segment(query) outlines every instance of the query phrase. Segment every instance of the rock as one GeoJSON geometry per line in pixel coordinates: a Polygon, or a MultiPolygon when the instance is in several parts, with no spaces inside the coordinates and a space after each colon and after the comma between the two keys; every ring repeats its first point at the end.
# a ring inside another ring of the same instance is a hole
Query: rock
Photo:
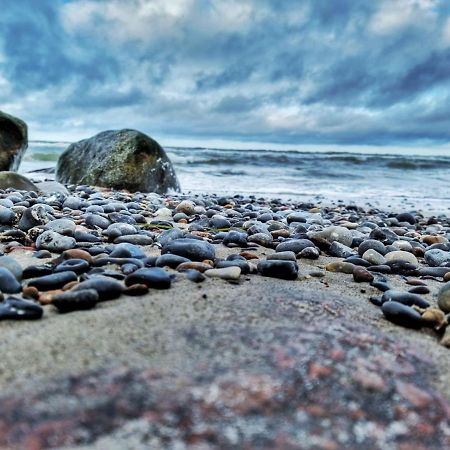
{"type": "Polygon", "coordinates": [[[314,247],[307,247],[300,251],[297,255],[298,258],[303,258],[308,259],[315,260],[319,258],[320,254],[318,249],[314,247]]]}
{"type": "Polygon", "coordinates": [[[23,279],[26,279],[40,277],[50,275],[53,273],[53,269],[50,266],[46,265],[36,266],[38,265],[31,265],[26,267],[23,271],[23,276],[22,274],[23,279]]]}
{"type": "Polygon", "coordinates": [[[164,254],[169,253],[178,255],[189,259],[193,261],[215,260],[215,250],[214,246],[206,241],[186,238],[187,239],[177,239],[169,242],[163,246],[161,253],[164,254]]]}
{"type": "Polygon", "coordinates": [[[36,320],[41,318],[43,314],[43,309],[41,306],[29,301],[14,297],[8,297],[5,301],[0,303],[0,320],[36,320]]]}
{"type": "Polygon", "coordinates": [[[278,252],[267,256],[267,260],[285,260],[296,261],[296,255],[294,252],[290,251],[284,251],[282,252],[278,252]]]}
{"type": "Polygon", "coordinates": [[[126,288],[123,292],[125,295],[132,296],[140,296],[145,295],[149,292],[149,288],[147,285],[143,284],[135,284],[126,288]]]}
{"type": "Polygon", "coordinates": [[[336,257],[347,258],[351,256],[355,256],[356,252],[351,248],[339,242],[335,241],[331,244],[329,251],[329,254],[336,257]]]}
{"type": "Polygon", "coordinates": [[[64,153],[59,158],[56,171],[56,181],[67,184],[83,184],[106,187],[116,189],[126,189],[132,192],[138,191],[164,193],[171,189],[179,190],[179,184],[170,160],[159,144],[148,136],[135,130],[117,130],[105,131],[89,138],[70,145],[64,153]]]}
{"type": "Polygon", "coordinates": [[[421,308],[427,308],[431,305],[429,303],[417,294],[390,289],[390,290],[385,291],[382,297],[382,303],[392,301],[404,304],[410,306],[415,305],[421,308]]]}
{"type": "Polygon", "coordinates": [[[412,225],[413,225],[417,222],[416,221],[414,217],[411,213],[401,213],[396,216],[396,217],[399,222],[406,222],[412,225]]]}
{"type": "Polygon", "coordinates": [[[233,246],[246,247],[247,245],[247,234],[235,231],[231,231],[227,233],[226,234],[222,243],[226,246],[235,245],[233,246]]]}
{"type": "Polygon", "coordinates": [[[387,282],[378,280],[375,280],[370,283],[371,285],[372,286],[381,291],[384,292],[391,290],[391,288],[387,282]]]}
{"type": "Polygon", "coordinates": [[[334,262],[327,264],[325,267],[326,270],[332,272],[338,272],[350,274],[353,274],[355,267],[353,264],[346,262],[334,262]]]}
{"type": "Polygon", "coordinates": [[[450,252],[445,251],[440,249],[432,249],[427,251],[426,250],[424,257],[427,264],[432,267],[438,267],[446,263],[450,263],[450,252]]]}
{"type": "Polygon", "coordinates": [[[60,235],[60,234],[50,230],[46,230],[36,239],[36,247],[38,250],[42,249],[51,251],[52,252],[62,252],[69,249],[76,247],[76,240],[71,237],[60,235]]]}
{"type": "Polygon", "coordinates": [[[47,291],[61,288],[70,282],[78,280],[77,274],[72,271],[66,271],[52,274],[29,280],[27,285],[36,288],[40,291],[47,291]]]}
{"type": "Polygon", "coordinates": [[[249,236],[247,240],[249,241],[247,242],[255,243],[261,246],[266,247],[271,247],[273,243],[273,238],[272,236],[265,233],[256,233],[254,234],[249,236]]]}
{"type": "Polygon", "coordinates": [[[355,266],[353,270],[353,277],[355,282],[371,282],[374,280],[374,276],[368,271],[364,268],[359,266],[355,266]]]}
{"type": "Polygon", "coordinates": [[[174,269],[178,267],[180,264],[185,263],[190,263],[191,261],[187,258],[178,255],[170,254],[164,254],[157,258],[155,265],[157,267],[164,267],[166,266],[174,269]]]}
{"type": "Polygon", "coordinates": [[[160,289],[169,289],[171,285],[171,280],[170,276],[164,269],[157,267],[150,268],[145,268],[139,269],[129,275],[125,278],[125,282],[126,286],[130,286],[134,284],[146,284],[149,288],[160,289]]]}
{"type": "Polygon", "coordinates": [[[45,224],[54,219],[50,215],[46,205],[40,204],[36,204],[31,207],[24,210],[22,215],[18,223],[18,228],[23,231],[27,231],[36,226],[40,226],[45,224]]]}
{"type": "Polygon", "coordinates": [[[367,261],[372,265],[382,265],[386,263],[386,261],[385,257],[373,249],[368,249],[362,256],[363,259],[367,261]]]}
{"type": "Polygon", "coordinates": [[[36,182],[35,184],[39,191],[40,192],[46,195],[48,195],[54,193],[60,193],[68,196],[69,192],[66,187],[62,185],[62,184],[55,181],[44,181],[42,182],[36,182]]]}
{"type": "Polygon", "coordinates": [[[9,270],[15,277],[19,282],[22,278],[23,270],[20,264],[13,258],[9,256],[0,256],[0,267],[3,267],[9,270]]]}
{"type": "Polygon", "coordinates": [[[193,214],[194,214],[195,206],[195,204],[191,201],[187,200],[182,200],[177,206],[175,211],[183,213],[189,216],[193,214]]]}
{"type": "Polygon", "coordinates": [[[415,286],[407,291],[414,294],[425,295],[430,293],[430,289],[426,286],[415,286]]]}
{"type": "Polygon", "coordinates": [[[87,226],[92,228],[97,227],[102,229],[106,229],[111,225],[111,221],[105,217],[101,216],[97,214],[86,214],[85,218],[84,216],[85,223],[87,226]]]}
{"type": "Polygon", "coordinates": [[[4,267],[0,267],[0,292],[7,293],[19,293],[22,289],[21,284],[17,280],[15,276],[8,269],[4,267]]]}
{"type": "Polygon", "coordinates": [[[49,222],[45,225],[45,229],[50,230],[51,230],[60,234],[68,236],[72,236],[74,232],[76,227],[75,223],[71,220],[62,218],[63,219],[56,219],[49,222]]]}
{"type": "Polygon", "coordinates": [[[119,297],[124,289],[123,285],[118,281],[110,277],[100,275],[96,275],[89,279],[80,283],[73,288],[72,291],[76,291],[88,289],[93,289],[97,291],[99,297],[99,301],[111,300],[119,297]]]}
{"type": "Polygon", "coordinates": [[[372,249],[376,251],[382,255],[385,255],[387,251],[385,245],[379,241],[374,239],[367,239],[360,244],[358,248],[358,254],[362,257],[365,252],[370,249],[372,249]]]}
{"type": "Polygon", "coordinates": [[[216,264],[216,268],[218,269],[230,267],[239,267],[241,271],[242,274],[248,274],[250,271],[250,267],[248,263],[245,259],[241,260],[232,260],[220,261],[216,264]]]}
{"type": "Polygon", "coordinates": [[[38,192],[39,190],[36,185],[32,182],[26,177],[20,174],[13,172],[0,172],[0,189],[6,189],[10,188],[18,190],[27,191],[38,192]]]}
{"type": "Polygon", "coordinates": [[[112,251],[109,256],[113,258],[133,258],[142,259],[146,257],[145,252],[141,248],[134,244],[128,243],[122,243],[115,245],[112,251]]]}
{"type": "Polygon", "coordinates": [[[446,313],[450,313],[450,282],[446,282],[440,289],[438,293],[438,305],[440,309],[446,313]]]}
{"type": "Polygon", "coordinates": [[[114,223],[110,225],[109,225],[104,234],[106,234],[110,239],[114,240],[120,236],[133,235],[138,233],[138,231],[135,226],[125,223],[114,223]]]}
{"type": "Polygon", "coordinates": [[[423,267],[418,270],[418,275],[421,276],[443,277],[445,277],[447,273],[449,273],[450,272],[450,268],[448,267],[423,267]]]}
{"type": "Polygon", "coordinates": [[[179,271],[195,270],[200,272],[202,273],[209,269],[213,268],[212,265],[201,262],[185,262],[176,267],[176,270],[179,271]]]}
{"type": "MultiPolygon", "coordinates": [[[[0,111],[0,171],[17,171],[19,167],[24,154],[28,145],[27,126],[25,122],[15,117],[0,111]]],[[[5,189],[4,187],[0,187],[0,189],[5,189]]]]}
{"type": "Polygon", "coordinates": [[[385,256],[385,258],[388,263],[394,261],[403,261],[408,263],[412,265],[416,268],[418,267],[418,261],[416,257],[411,253],[404,251],[398,250],[400,251],[395,251],[387,253],[385,256]]]}
{"type": "Polygon", "coordinates": [[[385,245],[389,245],[398,240],[398,235],[388,228],[384,227],[380,228],[377,228],[373,229],[369,236],[370,239],[374,239],[380,241],[385,245]]]}
{"type": "Polygon", "coordinates": [[[193,269],[190,269],[184,272],[188,280],[189,279],[191,281],[196,283],[203,282],[206,278],[202,273],[198,271],[193,269]]]}
{"type": "Polygon", "coordinates": [[[293,280],[297,279],[298,275],[298,266],[296,262],[283,260],[263,260],[258,263],[257,268],[261,275],[269,277],[285,279],[289,280],[293,280]]]}
{"type": "Polygon", "coordinates": [[[422,317],[419,313],[409,306],[394,301],[384,302],[381,308],[383,313],[386,318],[393,323],[406,327],[411,328],[421,328],[423,324],[422,317]]]}
{"type": "Polygon", "coordinates": [[[78,259],[69,259],[64,261],[59,264],[54,268],[54,272],[57,273],[67,271],[72,271],[76,273],[76,274],[80,274],[84,273],[89,270],[90,266],[88,262],[84,259],[78,259]]]}
{"type": "Polygon", "coordinates": [[[304,249],[309,247],[316,248],[313,242],[307,239],[290,239],[278,244],[276,248],[276,252],[281,252],[290,251],[295,253],[295,254],[299,253],[304,249]]]}
{"type": "MultiPolygon", "coordinates": [[[[353,236],[351,232],[347,228],[339,226],[331,226],[326,228],[319,232],[313,233],[312,236],[326,239],[330,243],[334,242],[336,241],[348,247],[352,245],[353,240],[353,236]]],[[[309,232],[307,237],[311,237],[309,232]]]]}
{"type": "Polygon", "coordinates": [[[447,319],[443,311],[439,309],[431,307],[421,311],[422,318],[426,326],[432,327],[438,331],[446,327],[448,323],[447,319]]]}
{"type": "Polygon", "coordinates": [[[136,245],[145,246],[152,245],[153,241],[152,237],[144,234],[135,234],[131,235],[128,235],[120,236],[114,239],[114,243],[118,244],[123,243],[127,243],[136,245]]]}
{"type": "Polygon", "coordinates": [[[16,215],[13,210],[9,208],[4,206],[0,206],[0,225],[10,225],[14,222],[16,215]]]}
{"type": "Polygon", "coordinates": [[[231,266],[233,267],[219,268],[206,270],[204,273],[207,277],[214,278],[220,278],[226,280],[239,280],[241,272],[241,268],[236,266],[231,266]]]}
{"type": "Polygon", "coordinates": [[[73,291],[68,291],[63,293],[54,295],[51,303],[57,308],[60,313],[66,313],[78,310],[86,310],[94,308],[99,300],[99,296],[97,291],[93,289],[83,289],[79,290],[73,291]]]}

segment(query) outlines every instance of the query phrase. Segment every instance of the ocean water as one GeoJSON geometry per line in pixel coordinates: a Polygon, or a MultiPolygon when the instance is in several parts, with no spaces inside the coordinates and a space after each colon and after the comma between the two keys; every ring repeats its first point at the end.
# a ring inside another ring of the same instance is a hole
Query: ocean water
{"type": "MultiPolygon", "coordinates": [[[[348,151],[335,152],[248,150],[166,147],[166,151],[174,166],[183,191],[195,193],[244,194],[284,199],[322,201],[340,201],[406,210],[420,209],[435,213],[448,213],[450,206],[450,155],[427,153],[412,155],[410,150],[390,152],[381,146],[378,153],[359,152],[354,146],[348,151]]],[[[19,170],[23,173],[55,166],[59,155],[67,147],[68,143],[40,142],[30,142],[29,147],[19,170]]]]}

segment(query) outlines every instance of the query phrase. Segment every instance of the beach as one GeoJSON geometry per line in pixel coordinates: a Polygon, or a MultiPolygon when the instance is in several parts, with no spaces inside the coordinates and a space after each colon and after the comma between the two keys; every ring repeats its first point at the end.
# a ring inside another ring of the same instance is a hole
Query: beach
{"type": "MultiPolygon", "coordinates": [[[[133,194],[72,185],[69,196],[51,199],[54,217],[40,226],[51,230],[55,220],[71,220],[76,227],[62,237],[76,236],[74,247],[87,251],[76,255],[60,248],[57,253],[4,239],[1,249],[26,269],[35,266],[52,267],[49,277],[56,275],[58,264],[79,264],[80,256],[90,263],[64,291],[97,278],[113,280],[122,286],[114,299],[100,298],[95,308],[61,314],[55,306],[62,287],[52,288],[50,279],[38,289],[44,316],[39,320],[2,322],[1,410],[0,448],[122,449],[286,448],[418,448],[437,449],[449,446],[449,349],[439,343],[445,330],[435,331],[436,323],[416,323],[418,313],[410,305],[403,326],[390,322],[377,304],[386,288],[406,293],[413,288],[425,288],[419,297],[435,309],[446,270],[424,256],[436,240],[445,248],[447,219],[386,213],[381,210],[336,204],[332,207],[238,196],[133,194]],[[398,236],[397,246],[417,245],[397,256],[411,261],[415,252],[418,263],[373,264],[345,252],[367,245],[399,252],[386,229],[398,236]],[[378,284],[354,281],[357,265],[378,284]],[[213,249],[213,261],[195,255],[213,249]],[[86,212],[87,208],[101,205],[105,212],[86,212]],[[140,283],[126,281],[141,271],[140,283]],[[337,235],[315,235],[332,228],[337,235]],[[101,218],[116,221],[100,228],[101,218]],[[85,232],[98,238],[89,244],[85,232]],[[370,244],[369,236],[378,237],[378,244],[370,244]],[[144,236],[154,241],[140,246],[144,236]],[[157,264],[165,273],[151,272],[157,264]],[[134,233],[127,227],[136,218],[134,233]],[[167,265],[158,264],[162,252],[167,265]],[[114,229],[121,229],[123,233],[107,235],[114,229]],[[179,257],[193,261],[184,266],[179,257]],[[293,247],[304,246],[299,253],[293,247]]],[[[23,286],[34,284],[24,278],[23,286]]]]}

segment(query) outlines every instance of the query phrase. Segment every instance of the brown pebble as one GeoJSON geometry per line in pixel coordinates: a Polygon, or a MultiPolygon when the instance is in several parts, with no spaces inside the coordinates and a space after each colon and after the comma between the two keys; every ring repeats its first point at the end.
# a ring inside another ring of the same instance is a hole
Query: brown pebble
{"type": "Polygon", "coordinates": [[[446,243],[449,241],[443,236],[436,236],[430,235],[426,235],[422,237],[422,241],[427,244],[430,245],[438,243],[446,243]]]}
{"type": "Polygon", "coordinates": [[[139,296],[147,294],[149,290],[148,286],[144,284],[135,284],[126,288],[123,292],[125,295],[134,296],[139,296]]]}
{"type": "Polygon", "coordinates": [[[334,262],[327,264],[325,267],[326,270],[332,272],[338,272],[350,274],[354,274],[353,273],[355,266],[354,264],[345,262],[334,262]]]}
{"type": "Polygon", "coordinates": [[[440,342],[441,344],[442,345],[448,348],[450,348],[450,327],[447,327],[443,336],[440,342]]]}
{"type": "Polygon", "coordinates": [[[178,223],[182,224],[186,224],[188,223],[187,219],[181,218],[183,219],[178,220],[178,223]]]}
{"type": "Polygon", "coordinates": [[[450,272],[448,272],[444,275],[443,279],[445,282],[450,281],[450,272]]]}
{"type": "Polygon", "coordinates": [[[33,286],[28,286],[24,288],[22,292],[23,296],[27,298],[31,298],[37,300],[39,297],[39,292],[37,288],[33,286]]]}
{"type": "Polygon", "coordinates": [[[214,262],[211,260],[203,260],[202,263],[205,264],[210,265],[208,266],[214,267],[214,262]]]}
{"type": "Polygon", "coordinates": [[[353,278],[355,282],[370,282],[374,280],[374,276],[368,271],[364,268],[362,267],[356,266],[353,271],[353,278]]]}
{"type": "Polygon", "coordinates": [[[74,287],[79,284],[79,282],[75,280],[76,281],[72,281],[66,284],[62,287],[62,290],[65,291],[72,289],[74,287]]]}
{"type": "Polygon", "coordinates": [[[309,272],[308,275],[312,277],[319,278],[323,277],[325,276],[325,272],[321,271],[311,271],[313,272],[309,272]]]}
{"type": "Polygon", "coordinates": [[[408,290],[408,292],[416,294],[426,294],[430,293],[430,289],[426,286],[422,286],[416,286],[408,290]]]}
{"type": "Polygon", "coordinates": [[[271,234],[274,239],[277,239],[278,237],[282,237],[286,238],[290,236],[290,231],[285,229],[279,229],[281,230],[277,230],[271,231],[271,234]]]}
{"type": "Polygon", "coordinates": [[[406,282],[406,284],[414,286],[425,286],[426,284],[427,283],[422,280],[414,278],[411,279],[408,279],[406,282]]]}
{"type": "Polygon", "coordinates": [[[422,319],[426,322],[428,326],[432,326],[436,330],[438,331],[447,326],[448,322],[444,313],[444,312],[437,308],[426,308],[422,314],[422,319]]]}
{"type": "Polygon", "coordinates": [[[239,255],[243,257],[248,260],[255,259],[259,259],[259,257],[254,253],[246,251],[244,251],[239,254],[239,255]]]}
{"type": "Polygon", "coordinates": [[[179,265],[178,265],[176,269],[177,271],[181,271],[193,269],[203,273],[204,271],[209,270],[213,267],[209,264],[206,264],[202,262],[186,262],[179,265]]]}
{"type": "Polygon", "coordinates": [[[68,249],[70,250],[66,250],[61,254],[61,258],[64,260],[69,259],[81,259],[85,260],[90,264],[92,264],[93,260],[93,258],[91,254],[84,250],[78,249],[68,249]]]}

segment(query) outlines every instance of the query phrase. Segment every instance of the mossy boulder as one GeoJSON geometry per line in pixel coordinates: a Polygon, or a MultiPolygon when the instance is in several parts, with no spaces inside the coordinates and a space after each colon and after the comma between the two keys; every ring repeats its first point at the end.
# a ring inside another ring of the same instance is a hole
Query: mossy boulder
{"type": "Polygon", "coordinates": [[[106,187],[116,189],[124,189],[134,192],[138,191],[164,193],[170,189],[179,190],[179,184],[171,163],[165,152],[157,142],[148,136],[136,130],[125,129],[105,131],[90,138],[71,144],[60,157],[57,164],[56,175],[57,181],[67,184],[83,184],[106,187]]]}
{"type": "Polygon", "coordinates": [[[39,192],[39,188],[32,182],[24,176],[14,172],[8,171],[0,172],[0,190],[5,190],[10,188],[18,190],[39,192]]]}
{"type": "Polygon", "coordinates": [[[0,171],[17,171],[23,156],[28,146],[28,140],[27,127],[26,123],[19,119],[10,115],[0,111],[0,171]]]}

